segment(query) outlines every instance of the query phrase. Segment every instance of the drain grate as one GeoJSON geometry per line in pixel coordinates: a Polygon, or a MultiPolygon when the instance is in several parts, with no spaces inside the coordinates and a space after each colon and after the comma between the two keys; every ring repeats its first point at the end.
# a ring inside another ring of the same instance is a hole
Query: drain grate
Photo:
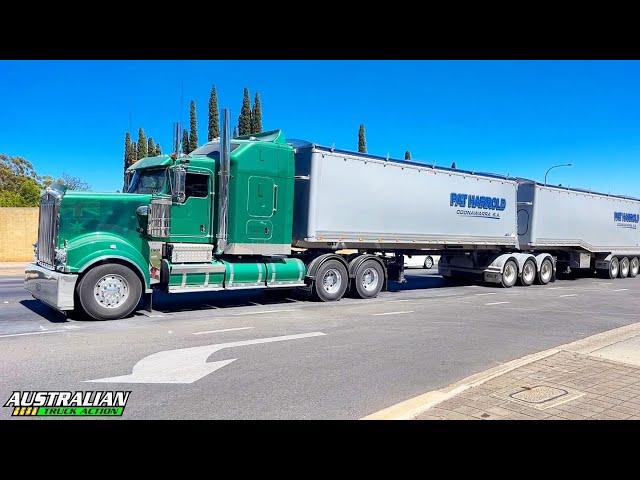
{"type": "Polygon", "coordinates": [[[540,404],[554,400],[566,395],[568,395],[568,391],[564,389],[541,385],[537,386],[531,387],[525,387],[521,390],[513,393],[509,395],[511,398],[533,404],[540,404]]]}

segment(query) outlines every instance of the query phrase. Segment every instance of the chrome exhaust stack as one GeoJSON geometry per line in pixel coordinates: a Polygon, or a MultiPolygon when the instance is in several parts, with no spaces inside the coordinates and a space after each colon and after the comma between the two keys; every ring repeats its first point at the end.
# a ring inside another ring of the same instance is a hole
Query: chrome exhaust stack
{"type": "Polygon", "coordinates": [[[220,141],[220,164],[218,184],[218,224],[216,254],[223,254],[227,246],[228,226],[229,192],[230,164],[230,148],[229,125],[229,111],[225,108],[223,112],[223,116],[222,133],[220,141]]]}

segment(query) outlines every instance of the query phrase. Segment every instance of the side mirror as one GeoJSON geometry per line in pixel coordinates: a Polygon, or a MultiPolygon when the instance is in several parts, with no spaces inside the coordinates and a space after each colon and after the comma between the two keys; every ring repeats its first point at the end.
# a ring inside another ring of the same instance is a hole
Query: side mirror
{"type": "Polygon", "coordinates": [[[173,169],[172,174],[172,180],[171,184],[172,190],[172,201],[179,203],[183,203],[185,199],[186,170],[180,166],[173,169]]]}
{"type": "Polygon", "coordinates": [[[138,223],[138,231],[141,233],[146,233],[148,226],[148,218],[149,208],[147,205],[143,205],[136,208],[136,215],[138,223]]]}

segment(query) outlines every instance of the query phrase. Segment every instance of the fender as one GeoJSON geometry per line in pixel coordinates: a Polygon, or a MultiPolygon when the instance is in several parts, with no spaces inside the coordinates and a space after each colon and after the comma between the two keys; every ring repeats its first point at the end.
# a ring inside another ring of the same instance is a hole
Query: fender
{"type": "Polygon", "coordinates": [[[549,258],[552,264],[553,268],[554,275],[555,277],[556,266],[556,262],[555,257],[548,253],[542,253],[535,256],[535,259],[537,267],[537,271],[539,274],[542,263],[545,259],[545,258],[549,258]]]}
{"type": "Polygon", "coordinates": [[[144,252],[148,255],[148,244],[143,241],[140,248],[136,248],[123,238],[117,235],[105,233],[98,233],[75,238],[67,245],[68,268],[71,273],[83,273],[93,265],[108,259],[117,259],[133,266],[144,282],[146,292],[150,291],[150,278],[148,262],[143,255],[144,252]]]}
{"type": "Polygon", "coordinates": [[[509,260],[513,260],[516,262],[518,269],[518,276],[521,272],[526,258],[522,259],[517,257],[524,255],[526,257],[532,256],[527,254],[509,253],[499,255],[495,258],[493,260],[486,269],[487,270],[500,271],[498,272],[503,273],[505,264],[509,260]]]}
{"type": "Polygon", "coordinates": [[[307,266],[307,272],[304,278],[308,278],[314,280],[317,271],[320,266],[327,261],[331,259],[336,259],[342,263],[349,272],[349,267],[347,263],[342,256],[334,253],[326,253],[314,258],[307,266]]]}

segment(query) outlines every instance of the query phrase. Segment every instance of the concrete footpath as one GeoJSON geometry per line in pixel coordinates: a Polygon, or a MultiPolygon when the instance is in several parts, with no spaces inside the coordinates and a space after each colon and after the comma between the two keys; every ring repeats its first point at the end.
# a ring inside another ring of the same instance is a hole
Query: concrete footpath
{"type": "Polygon", "coordinates": [[[365,417],[367,419],[468,420],[520,419],[525,420],[582,420],[593,419],[622,420],[640,420],[640,323],[636,323],[516,360],[470,377],[440,390],[429,392],[365,417]]]}
{"type": "Polygon", "coordinates": [[[26,264],[27,266],[28,262],[0,262],[0,276],[20,276],[24,275],[26,264]]]}

